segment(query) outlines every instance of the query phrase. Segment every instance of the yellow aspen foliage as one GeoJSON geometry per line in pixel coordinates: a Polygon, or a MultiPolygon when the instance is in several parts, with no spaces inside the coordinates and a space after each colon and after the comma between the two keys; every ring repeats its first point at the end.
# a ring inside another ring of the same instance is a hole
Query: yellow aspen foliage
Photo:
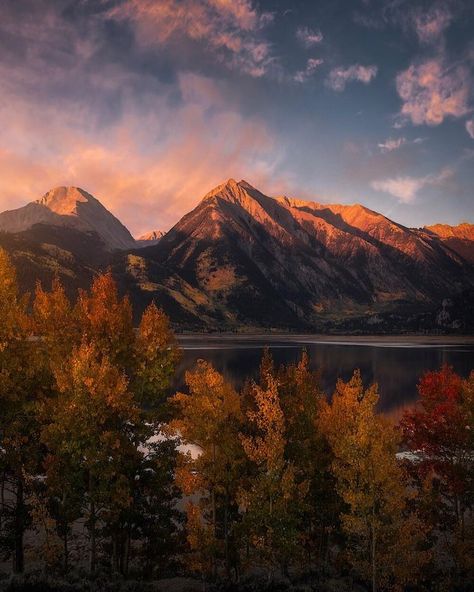
{"type": "Polygon", "coordinates": [[[46,357],[46,361],[53,365],[59,364],[69,357],[73,347],[80,342],[80,329],[76,312],[71,304],[59,279],[55,278],[52,283],[51,290],[47,291],[38,283],[33,304],[33,318],[35,335],[41,338],[42,349],[46,357]]]}
{"type": "Polygon", "coordinates": [[[214,567],[215,547],[215,537],[212,526],[208,522],[203,516],[201,507],[197,504],[189,502],[186,507],[187,541],[190,552],[188,556],[187,567],[192,571],[199,573],[203,579],[211,576],[214,567]]]}
{"type": "Polygon", "coordinates": [[[163,402],[164,397],[174,378],[175,367],[181,356],[181,352],[179,348],[168,318],[153,302],[145,309],[140,322],[134,345],[134,353],[136,366],[135,371],[134,385],[136,394],[141,403],[152,407],[163,402]]]}
{"type": "Polygon", "coordinates": [[[108,356],[113,364],[117,364],[122,368],[127,369],[132,361],[131,353],[135,339],[131,304],[128,297],[121,298],[111,272],[109,271],[96,277],[89,292],[80,291],[77,306],[77,312],[81,328],[82,338],[92,344],[103,354],[108,356]]]}
{"type": "Polygon", "coordinates": [[[253,397],[253,404],[247,412],[249,433],[240,434],[243,447],[251,466],[249,479],[241,487],[239,494],[240,505],[243,512],[243,530],[256,555],[257,562],[266,567],[269,580],[273,578],[275,569],[279,567],[286,571],[289,564],[299,553],[300,549],[301,519],[305,506],[304,501],[308,488],[307,482],[298,480],[296,466],[285,458],[285,450],[287,443],[285,432],[285,419],[280,403],[278,390],[279,384],[270,372],[265,370],[266,365],[263,370],[264,374],[263,386],[252,383],[246,396],[253,397]]]}
{"type": "Polygon", "coordinates": [[[196,446],[198,451],[192,456],[188,455],[181,458],[176,477],[178,485],[185,495],[195,494],[199,496],[199,506],[202,519],[209,528],[213,538],[213,570],[216,571],[218,560],[222,558],[228,574],[230,570],[231,555],[236,555],[232,548],[234,541],[234,525],[237,514],[236,491],[243,460],[243,454],[238,434],[242,418],[239,395],[209,363],[199,360],[195,370],[186,374],[186,383],[190,394],[178,393],[173,397],[172,402],[176,410],[176,417],[170,424],[171,429],[180,434],[185,444],[196,446]]]}
{"type": "Polygon", "coordinates": [[[346,506],[341,516],[343,529],[346,535],[350,561],[357,572],[371,582],[372,590],[394,590],[416,581],[420,571],[429,558],[423,547],[424,528],[416,516],[409,511],[410,494],[406,477],[397,460],[398,436],[390,422],[375,412],[378,397],[376,384],[364,391],[360,374],[357,370],[348,382],[338,381],[331,403],[323,403],[318,426],[327,438],[334,454],[332,468],[336,481],[336,487],[346,506]]]}

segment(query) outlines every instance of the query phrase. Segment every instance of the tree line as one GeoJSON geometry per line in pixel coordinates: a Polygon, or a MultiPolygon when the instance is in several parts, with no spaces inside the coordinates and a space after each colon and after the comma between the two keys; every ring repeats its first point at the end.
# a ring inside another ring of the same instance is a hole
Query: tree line
{"type": "Polygon", "coordinates": [[[397,426],[377,411],[378,386],[365,387],[358,370],[347,383],[339,379],[333,397],[327,398],[304,350],[298,362],[277,367],[266,350],[257,380],[247,380],[239,392],[207,362],[201,360],[185,377],[185,392],[171,392],[180,351],[167,316],[152,303],[144,312],[137,329],[133,327],[131,301],[120,295],[110,272],[97,276],[89,290],[80,292],[72,303],[57,279],[47,291],[39,284],[33,297],[19,294],[14,267],[4,251],[0,252],[0,556],[18,574],[30,568],[67,577],[73,571],[146,581],[177,575],[192,575],[208,586],[240,586],[253,577],[263,586],[304,581],[317,588],[329,575],[369,590],[468,590],[474,573],[473,469],[474,455],[474,372],[465,380],[447,366],[419,378],[419,405],[406,412],[397,426]]]}

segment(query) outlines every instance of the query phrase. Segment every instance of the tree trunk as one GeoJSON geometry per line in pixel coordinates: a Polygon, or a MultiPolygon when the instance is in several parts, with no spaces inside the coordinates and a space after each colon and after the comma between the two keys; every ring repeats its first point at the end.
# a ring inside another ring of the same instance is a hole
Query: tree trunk
{"type": "Polygon", "coordinates": [[[22,478],[18,478],[18,482],[17,487],[14,526],[14,548],[13,569],[14,573],[23,573],[24,569],[24,514],[25,510],[24,503],[24,490],[22,478]]]}
{"type": "Polygon", "coordinates": [[[90,532],[90,552],[89,569],[91,574],[94,574],[96,569],[96,526],[95,503],[91,500],[90,509],[90,524],[89,528],[90,532]]]}
{"type": "Polygon", "coordinates": [[[67,574],[68,570],[68,558],[69,554],[68,543],[68,538],[67,525],[65,525],[64,533],[63,538],[63,569],[65,574],[67,574]]]}
{"type": "MultiPolygon", "coordinates": [[[[212,517],[213,535],[215,541],[217,537],[216,534],[217,527],[216,506],[215,488],[213,483],[211,492],[212,508],[212,517]]],[[[214,552],[212,559],[212,574],[214,581],[217,574],[217,563],[215,554],[214,552]]],[[[216,454],[216,447],[213,443],[213,460],[215,466],[216,454]]]]}
{"type": "Polygon", "coordinates": [[[130,549],[131,541],[131,524],[130,522],[127,526],[125,545],[125,549],[124,566],[123,575],[128,578],[129,566],[130,549]]]}
{"type": "Polygon", "coordinates": [[[229,582],[231,578],[230,562],[229,551],[229,542],[228,519],[229,495],[228,488],[226,488],[225,504],[224,523],[224,528],[225,550],[225,559],[226,577],[229,582]]]}
{"type": "Polygon", "coordinates": [[[375,530],[373,524],[372,525],[372,532],[371,551],[372,573],[372,592],[376,592],[376,535],[375,530]]]}
{"type": "Polygon", "coordinates": [[[119,572],[118,549],[118,529],[113,528],[112,533],[112,570],[115,575],[119,572]]]}

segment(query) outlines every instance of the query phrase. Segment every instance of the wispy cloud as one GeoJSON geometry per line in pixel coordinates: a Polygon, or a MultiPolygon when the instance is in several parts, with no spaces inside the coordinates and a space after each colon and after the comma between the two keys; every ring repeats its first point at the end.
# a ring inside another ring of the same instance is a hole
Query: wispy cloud
{"type": "Polygon", "coordinates": [[[403,136],[398,138],[388,138],[384,141],[377,144],[382,154],[395,151],[406,145],[421,144],[426,140],[420,137],[414,138],[413,140],[409,140],[403,136]]]}
{"type": "Polygon", "coordinates": [[[308,48],[312,47],[317,44],[321,43],[323,40],[323,34],[318,30],[314,30],[307,27],[299,27],[296,32],[296,37],[298,40],[304,47],[308,48]]]}
{"type": "Polygon", "coordinates": [[[364,66],[357,64],[355,64],[348,67],[337,67],[332,69],[325,83],[333,90],[338,92],[343,91],[348,83],[352,81],[358,81],[368,85],[376,75],[378,70],[376,66],[372,65],[368,66],[364,66]]]}
{"type": "Polygon", "coordinates": [[[457,118],[466,114],[470,110],[468,105],[470,86],[470,74],[468,69],[461,65],[446,67],[440,58],[430,60],[417,65],[413,64],[406,70],[397,75],[396,84],[398,93],[403,102],[400,114],[403,120],[410,119],[414,125],[426,124],[432,126],[440,125],[448,116],[457,118]]]}
{"type": "Polygon", "coordinates": [[[474,140],[474,119],[473,119],[466,121],[465,126],[467,132],[471,138],[472,139],[474,140]]]}
{"type": "Polygon", "coordinates": [[[455,169],[451,167],[445,167],[441,172],[435,175],[429,175],[421,177],[404,176],[400,176],[393,178],[371,181],[371,187],[375,190],[387,193],[397,198],[402,203],[412,203],[416,198],[419,191],[426,186],[434,186],[439,185],[454,175],[455,169]]]}
{"type": "Polygon", "coordinates": [[[274,60],[270,45],[262,34],[262,30],[273,20],[271,13],[259,11],[251,0],[188,0],[184,3],[180,0],[127,0],[109,11],[108,17],[132,23],[137,29],[137,40],[145,45],[163,45],[177,38],[185,38],[202,43],[217,59],[231,68],[257,78],[266,75],[274,60]]]}
{"type": "Polygon", "coordinates": [[[294,80],[299,83],[303,83],[307,81],[316,71],[324,62],[322,59],[311,58],[307,59],[306,68],[297,72],[294,76],[294,80]]]}
{"type": "Polygon", "coordinates": [[[438,4],[433,6],[427,11],[420,10],[413,15],[412,21],[419,39],[421,43],[426,44],[439,43],[442,35],[453,19],[453,15],[445,4],[438,4]]]}
{"type": "Polygon", "coordinates": [[[224,81],[188,72],[176,72],[174,80],[165,82],[136,66],[136,61],[108,59],[110,54],[102,55],[103,40],[99,35],[103,22],[97,18],[84,29],[66,17],[56,4],[45,0],[35,0],[30,12],[20,20],[14,12],[17,3],[9,3],[10,12],[1,10],[0,33],[15,44],[3,52],[0,67],[2,86],[0,101],[0,211],[21,206],[57,185],[79,185],[94,194],[137,234],[154,227],[168,227],[194,206],[201,195],[227,177],[249,177],[262,186],[279,175],[277,166],[285,149],[262,117],[240,112],[237,102],[230,100],[224,81]]]}
{"type": "Polygon", "coordinates": [[[407,138],[401,137],[395,139],[389,138],[383,142],[382,142],[377,145],[382,153],[391,152],[398,149],[403,145],[407,143],[407,138]]]}

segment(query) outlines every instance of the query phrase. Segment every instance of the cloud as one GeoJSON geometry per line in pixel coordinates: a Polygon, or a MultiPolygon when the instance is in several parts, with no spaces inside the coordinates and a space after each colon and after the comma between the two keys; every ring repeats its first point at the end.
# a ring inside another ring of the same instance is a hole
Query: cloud
{"type": "Polygon", "coordinates": [[[368,84],[376,75],[378,70],[376,66],[373,65],[369,66],[363,66],[358,64],[354,64],[346,68],[340,67],[332,69],[326,82],[326,83],[332,90],[340,92],[344,90],[348,82],[355,81],[359,81],[368,84]]]}
{"type": "Polygon", "coordinates": [[[0,176],[1,180],[0,211],[20,206],[58,185],[79,185],[95,195],[137,235],[153,227],[168,228],[193,207],[205,193],[228,177],[250,178],[257,184],[264,184],[278,175],[281,151],[272,133],[260,119],[242,115],[228,107],[218,88],[212,80],[193,74],[182,74],[178,80],[183,102],[178,106],[171,104],[169,96],[147,96],[139,106],[133,101],[124,101],[120,118],[104,128],[96,131],[83,124],[89,113],[58,113],[53,105],[42,105],[40,120],[24,97],[15,97],[15,116],[6,108],[0,108],[0,122],[3,137],[0,149],[0,176]]]}
{"type": "Polygon", "coordinates": [[[419,191],[426,186],[434,186],[442,184],[446,180],[454,175],[456,169],[449,167],[445,167],[438,175],[429,175],[422,177],[400,176],[393,178],[372,181],[371,186],[374,190],[388,193],[397,198],[402,203],[412,203],[416,198],[419,191]]]}
{"type": "MultiPolygon", "coordinates": [[[[146,68],[137,67],[143,55],[132,42],[124,54],[111,53],[105,44],[102,17],[85,22],[68,20],[66,14],[50,1],[35,0],[30,12],[19,19],[16,3],[9,3],[0,20],[0,37],[4,43],[0,68],[2,91],[0,95],[0,211],[20,207],[57,185],[79,185],[94,194],[136,234],[154,227],[169,227],[194,206],[202,195],[227,177],[243,177],[263,186],[279,179],[284,149],[262,117],[240,112],[239,102],[229,82],[187,72],[176,72],[172,79],[163,79],[146,68]]],[[[228,8],[243,27],[254,27],[251,15],[235,12],[242,3],[235,2],[228,8]]],[[[120,46],[113,45],[114,52],[120,52],[120,46]]]]}
{"type": "Polygon", "coordinates": [[[324,62],[322,59],[311,58],[307,60],[306,68],[297,72],[294,76],[294,80],[299,83],[303,83],[307,81],[324,62]]]}
{"type": "Polygon", "coordinates": [[[411,18],[420,42],[424,44],[439,43],[442,35],[445,30],[450,24],[453,18],[453,16],[446,5],[439,4],[432,7],[427,11],[420,11],[411,18]]]}
{"type": "Polygon", "coordinates": [[[473,119],[466,121],[465,126],[467,132],[471,138],[472,139],[474,139],[474,119],[473,119]]]}
{"type": "Polygon", "coordinates": [[[389,138],[383,142],[378,144],[379,149],[382,153],[391,152],[398,149],[403,145],[407,143],[407,138],[401,137],[396,139],[389,138]]]}
{"type": "Polygon", "coordinates": [[[228,67],[257,78],[267,74],[275,60],[272,54],[270,45],[262,35],[262,31],[273,19],[271,13],[259,12],[251,0],[188,0],[184,2],[179,0],[126,0],[108,12],[108,17],[122,21],[130,22],[135,28],[137,41],[146,46],[164,45],[176,39],[186,39],[201,43],[205,49],[228,67]]]}
{"type": "Polygon", "coordinates": [[[299,27],[296,32],[296,38],[304,47],[308,48],[312,47],[317,44],[321,43],[323,39],[323,34],[318,30],[313,30],[307,27],[299,27]]]}
{"type": "Polygon", "coordinates": [[[412,64],[408,69],[397,75],[396,84],[398,93],[403,102],[400,114],[403,120],[410,119],[415,126],[425,124],[431,126],[440,125],[448,115],[457,118],[466,114],[469,110],[468,104],[470,88],[470,75],[468,69],[462,65],[450,67],[445,67],[440,59],[433,59],[417,65],[412,64]]]}
{"type": "Polygon", "coordinates": [[[416,145],[421,144],[427,139],[425,138],[417,137],[412,140],[408,140],[404,137],[397,138],[389,138],[382,142],[378,144],[378,149],[379,147],[381,153],[384,154],[395,151],[406,145],[416,145]]]}

